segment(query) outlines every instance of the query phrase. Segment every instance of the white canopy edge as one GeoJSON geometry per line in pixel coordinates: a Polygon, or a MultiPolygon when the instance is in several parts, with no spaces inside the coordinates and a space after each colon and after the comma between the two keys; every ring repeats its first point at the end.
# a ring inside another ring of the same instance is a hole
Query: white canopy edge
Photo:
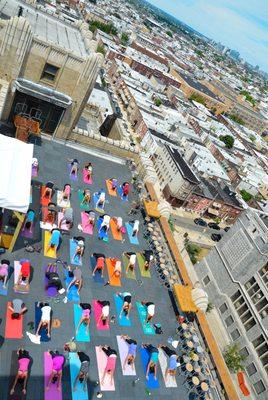
{"type": "Polygon", "coordinates": [[[33,150],[33,144],[27,144],[19,140],[5,136],[0,133],[0,207],[24,213],[26,213],[29,207],[31,182],[33,150]]]}

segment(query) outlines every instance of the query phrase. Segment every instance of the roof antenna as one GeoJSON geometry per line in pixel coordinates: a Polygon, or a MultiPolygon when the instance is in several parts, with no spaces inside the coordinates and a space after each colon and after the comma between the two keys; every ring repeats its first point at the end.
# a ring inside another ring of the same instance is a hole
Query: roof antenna
{"type": "Polygon", "coordinates": [[[19,6],[18,15],[18,17],[21,17],[23,14],[23,10],[24,10],[22,6],[19,6]]]}

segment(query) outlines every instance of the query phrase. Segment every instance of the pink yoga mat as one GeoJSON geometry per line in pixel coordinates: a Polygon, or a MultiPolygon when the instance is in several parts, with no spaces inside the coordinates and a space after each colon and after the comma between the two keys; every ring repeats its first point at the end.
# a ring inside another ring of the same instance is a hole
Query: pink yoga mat
{"type": "Polygon", "coordinates": [[[91,184],[93,183],[92,178],[88,179],[87,176],[87,172],[84,168],[83,170],[83,182],[87,184],[91,184]]]}
{"type": "Polygon", "coordinates": [[[52,359],[51,355],[46,352],[44,354],[44,383],[45,387],[44,394],[44,400],[62,400],[62,390],[58,390],[57,387],[57,382],[53,384],[52,382],[50,386],[48,391],[46,388],[52,368],[52,359]]]}
{"type": "MultiPolygon", "coordinates": [[[[61,220],[62,219],[64,214],[62,212],[58,212],[58,227],[61,220]]],[[[65,222],[61,225],[61,229],[64,230],[69,231],[69,227],[65,224],[67,223],[65,222]]]]}
{"type": "Polygon", "coordinates": [[[93,230],[94,228],[92,224],[88,224],[87,221],[88,223],[88,217],[86,213],[85,212],[81,212],[81,216],[82,224],[83,233],[91,235],[93,235],[93,230]]]}
{"type": "Polygon", "coordinates": [[[107,357],[103,351],[101,350],[99,346],[95,346],[98,369],[100,385],[101,390],[106,391],[113,391],[115,390],[114,379],[112,385],[110,382],[110,376],[111,375],[107,374],[106,375],[104,383],[105,384],[101,384],[102,379],[105,367],[106,367],[107,361],[107,357]]]}
{"type": "Polygon", "coordinates": [[[100,330],[109,330],[110,328],[109,320],[104,326],[101,320],[99,324],[97,324],[97,323],[99,319],[102,312],[102,307],[98,302],[97,304],[97,300],[93,300],[93,305],[94,313],[96,324],[97,329],[100,330]]]}

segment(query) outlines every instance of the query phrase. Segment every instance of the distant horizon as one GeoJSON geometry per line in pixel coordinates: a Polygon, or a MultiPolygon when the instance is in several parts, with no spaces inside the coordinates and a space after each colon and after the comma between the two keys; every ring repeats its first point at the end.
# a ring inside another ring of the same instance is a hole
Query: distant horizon
{"type": "Polygon", "coordinates": [[[145,0],[149,3],[159,8],[201,34],[233,50],[239,51],[240,57],[254,66],[258,65],[260,69],[268,73],[268,2],[265,0],[255,0],[254,6],[243,0],[218,0],[217,4],[212,0],[145,0]]]}

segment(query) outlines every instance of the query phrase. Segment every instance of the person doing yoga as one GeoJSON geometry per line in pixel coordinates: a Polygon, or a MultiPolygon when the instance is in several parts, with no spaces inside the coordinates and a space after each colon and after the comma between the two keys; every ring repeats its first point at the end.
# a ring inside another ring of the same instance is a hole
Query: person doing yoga
{"type": "Polygon", "coordinates": [[[21,268],[17,281],[15,284],[15,289],[19,289],[20,286],[22,286],[26,289],[24,290],[29,290],[30,272],[31,272],[30,261],[28,260],[23,260],[20,262],[21,268]]]}
{"type": "Polygon", "coordinates": [[[92,277],[93,275],[94,277],[96,272],[100,272],[101,273],[101,277],[103,277],[103,273],[105,264],[105,255],[101,253],[94,253],[91,255],[95,258],[96,264],[96,265],[92,273],[92,277]]]}
{"type": "Polygon", "coordinates": [[[132,237],[137,237],[139,230],[139,220],[135,220],[133,224],[132,237]]]}
{"type": "Polygon", "coordinates": [[[114,220],[116,224],[116,228],[118,232],[120,232],[123,225],[123,221],[121,217],[114,217],[113,220],[114,220]]]}
{"type": "Polygon", "coordinates": [[[61,281],[57,272],[57,268],[56,264],[48,264],[45,275],[48,281],[46,286],[46,290],[51,287],[55,287],[57,291],[61,294],[64,293],[65,289],[64,291],[61,281]]]}
{"type": "Polygon", "coordinates": [[[130,185],[129,182],[124,182],[121,187],[122,189],[122,198],[126,198],[129,194],[130,189],[130,185]]]}
{"type": "Polygon", "coordinates": [[[61,193],[61,201],[70,201],[71,191],[71,185],[67,183],[68,184],[65,184],[61,193]]]}
{"type": "Polygon", "coordinates": [[[82,276],[82,272],[77,266],[73,271],[72,269],[69,265],[67,269],[68,271],[68,275],[69,277],[73,277],[72,281],[69,284],[67,288],[67,293],[73,285],[77,287],[77,293],[80,294],[80,291],[82,287],[83,281],[82,276]]]}
{"type": "Polygon", "coordinates": [[[76,243],[77,246],[76,247],[74,254],[72,258],[72,261],[73,263],[76,258],[79,260],[80,263],[82,260],[82,256],[84,255],[85,247],[85,241],[83,237],[79,236],[77,237],[73,237],[73,239],[76,243]]]}
{"type": "Polygon", "coordinates": [[[47,331],[47,335],[50,339],[51,333],[51,312],[52,310],[48,303],[44,302],[38,302],[37,307],[41,308],[41,318],[38,327],[36,331],[36,336],[38,336],[41,329],[46,329],[47,331]]]}
{"type": "Polygon", "coordinates": [[[77,176],[78,170],[79,161],[75,158],[73,159],[68,159],[68,163],[69,162],[71,167],[70,170],[70,175],[77,176]]]}
{"type": "Polygon", "coordinates": [[[22,229],[22,230],[26,229],[27,230],[31,232],[29,233],[32,233],[34,220],[35,218],[35,211],[31,209],[29,209],[26,214],[22,229]]]}
{"type": "Polygon", "coordinates": [[[123,369],[127,368],[126,367],[126,365],[132,366],[132,368],[133,370],[135,366],[134,364],[136,356],[137,342],[136,340],[132,339],[127,335],[122,335],[121,338],[125,341],[128,346],[128,352],[123,364],[123,369]]]}
{"type": "Polygon", "coordinates": [[[83,198],[81,204],[82,205],[86,205],[87,207],[90,203],[91,199],[91,194],[89,189],[84,189],[83,192],[83,198]]]}
{"type": "Polygon", "coordinates": [[[73,209],[72,207],[68,207],[63,210],[63,216],[59,223],[59,228],[60,230],[64,221],[67,226],[69,230],[70,229],[73,227],[73,209]]]}
{"type": "Polygon", "coordinates": [[[57,388],[60,392],[61,388],[62,376],[62,372],[65,361],[65,357],[57,351],[48,351],[48,353],[52,358],[52,369],[46,386],[46,390],[50,389],[51,384],[55,384],[57,381],[57,388]]]}
{"type": "Polygon", "coordinates": [[[146,373],[146,378],[148,381],[149,377],[149,373],[153,373],[154,374],[154,378],[155,380],[157,379],[156,375],[157,371],[157,367],[159,355],[159,352],[157,348],[150,344],[143,344],[142,347],[148,351],[150,358],[147,366],[146,373]]]}
{"type": "Polygon", "coordinates": [[[103,301],[97,300],[97,303],[102,307],[101,314],[97,323],[98,326],[101,320],[102,322],[102,324],[105,325],[109,322],[110,303],[110,302],[105,300],[103,301]]]}
{"type": "Polygon", "coordinates": [[[142,254],[145,260],[144,267],[145,270],[149,270],[151,266],[151,264],[153,260],[153,251],[149,250],[145,250],[142,254]]]}
{"type": "Polygon", "coordinates": [[[168,358],[168,364],[165,373],[165,377],[167,380],[168,375],[175,376],[176,374],[177,368],[180,364],[179,363],[179,357],[176,353],[175,350],[171,349],[167,346],[163,345],[159,345],[158,348],[160,348],[164,351],[168,358]]]}
{"type": "Polygon", "coordinates": [[[87,216],[88,218],[86,224],[85,224],[86,226],[91,225],[94,227],[95,223],[95,212],[91,210],[87,211],[84,211],[84,212],[87,216]]]}
{"type": "Polygon", "coordinates": [[[82,324],[86,325],[86,332],[88,335],[89,331],[90,320],[91,310],[91,305],[88,303],[80,303],[79,306],[82,310],[82,315],[76,328],[76,336],[78,333],[79,329],[82,324]]]}
{"type": "Polygon", "coordinates": [[[98,199],[96,203],[96,208],[104,208],[105,200],[105,192],[102,188],[100,191],[96,193],[98,197],[98,199]]]}
{"type": "Polygon", "coordinates": [[[49,202],[47,210],[48,210],[43,222],[46,223],[50,223],[52,226],[55,223],[57,214],[56,205],[55,203],[49,202]]]}
{"type": "Polygon", "coordinates": [[[29,352],[21,348],[19,348],[17,352],[18,360],[18,370],[16,374],[15,379],[10,391],[10,395],[13,395],[15,391],[15,388],[18,382],[22,384],[23,385],[23,389],[22,390],[23,395],[26,395],[26,389],[29,372],[29,366],[31,359],[29,355],[29,352]]]}
{"type": "Polygon", "coordinates": [[[27,308],[24,303],[21,299],[14,299],[8,307],[8,308],[11,312],[12,313],[11,316],[12,319],[19,319],[20,316],[26,312],[27,312],[27,308]]]}
{"type": "Polygon", "coordinates": [[[123,314],[128,320],[129,318],[129,314],[132,307],[132,298],[131,293],[127,292],[125,292],[121,293],[117,292],[117,296],[118,296],[122,299],[123,303],[122,308],[119,315],[119,318],[121,318],[123,314]]]}
{"type": "Polygon", "coordinates": [[[51,249],[56,251],[56,254],[58,249],[58,248],[62,239],[62,236],[60,230],[57,228],[55,228],[51,230],[51,235],[46,251],[47,252],[51,249]]]}
{"type": "Polygon", "coordinates": [[[145,323],[149,323],[151,321],[155,314],[155,304],[153,302],[149,302],[143,301],[140,303],[147,308],[147,316],[145,322],[145,323]]]}
{"type": "Polygon", "coordinates": [[[116,366],[117,354],[116,350],[112,349],[110,346],[104,345],[106,346],[100,346],[100,349],[104,352],[107,357],[107,360],[105,368],[103,374],[101,382],[103,385],[107,373],[108,374],[110,375],[110,382],[111,386],[113,383],[115,368],[116,366]]]}
{"type": "Polygon", "coordinates": [[[52,198],[53,192],[54,183],[50,181],[48,181],[45,186],[45,189],[43,193],[42,198],[43,199],[45,198],[50,200],[52,198]]]}
{"type": "Polygon", "coordinates": [[[9,260],[1,260],[0,265],[0,280],[3,281],[3,288],[6,289],[6,286],[9,274],[9,270],[10,264],[9,260]]]}
{"type": "Polygon", "coordinates": [[[114,267],[113,274],[112,272],[111,279],[114,276],[118,278],[121,278],[122,272],[122,268],[121,261],[115,258],[112,258],[111,260],[112,264],[114,267]]]}
{"type": "Polygon", "coordinates": [[[89,180],[93,177],[92,176],[93,170],[92,163],[88,162],[84,167],[84,169],[87,173],[86,177],[88,181],[89,180]]]}
{"type": "Polygon", "coordinates": [[[136,262],[136,253],[132,252],[125,252],[123,253],[129,260],[126,270],[126,274],[128,273],[129,269],[132,271],[134,271],[135,266],[136,262]]]}
{"type": "Polygon", "coordinates": [[[109,228],[110,221],[111,217],[109,215],[105,214],[101,216],[100,215],[99,219],[102,220],[99,231],[99,234],[103,229],[106,232],[108,232],[109,228]]]}
{"type": "Polygon", "coordinates": [[[117,179],[115,178],[110,178],[109,181],[111,185],[111,189],[114,191],[117,189],[118,183],[117,179]]]}
{"type": "Polygon", "coordinates": [[[87,391],[87,382],[89,371],[90,359],[88,355],[81,351],[79,351],[78,350],[77,355],[81,363],[81,365],[78,373],[74,381],[73,391],[77,391],[76,390],[77,383],[79,379],[79,382],[84,385],[83,386],[84,391],[87,391]]]}

